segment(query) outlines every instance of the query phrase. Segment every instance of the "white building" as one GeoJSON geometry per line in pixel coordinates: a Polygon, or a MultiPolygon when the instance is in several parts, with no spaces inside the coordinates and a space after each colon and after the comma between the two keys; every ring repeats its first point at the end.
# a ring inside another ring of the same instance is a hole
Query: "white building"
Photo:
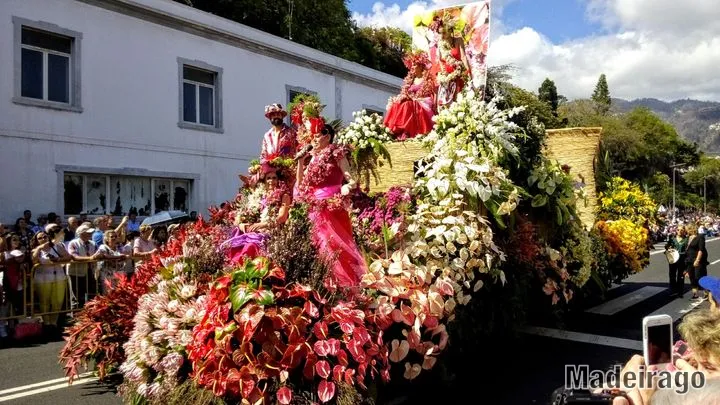
{"type": "Polygon", "coordinates": [[[123,214],[132,206],[147,213],[173,208],[204,213],[207,206],[218,204],[233,197],[239,185],[238,174],[246,170],[248,162],[259,155],[262,134],[270,127],[263,115],[264,106],[276,101],[286,105],[297,92],[316,93],[326,105],[324,116],[351,121],[353,112],[365,108],[382,112],[389,97],[399,92],[400,79],[168,0],[1,0],[0,18],[0,221],[11,224],[27,208],[35,214],[51,212],[68,215],[81,212],[123,214]]]}

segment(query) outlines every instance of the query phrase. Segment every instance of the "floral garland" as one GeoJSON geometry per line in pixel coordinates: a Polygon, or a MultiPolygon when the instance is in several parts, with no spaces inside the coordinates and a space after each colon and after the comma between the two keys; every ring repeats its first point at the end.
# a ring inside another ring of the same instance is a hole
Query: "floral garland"
{"type": "Polygon", "coordinates": [[[443,63],[443,67],[439,71],[437,77],[438,83],[443,86],[453,82],[458,79],[464,77],[466,73],[462,61],[456,58],[452,54],[452,48],[449,41],[443,39],[439,41],[438,48],[443,63]]]}
{"type": "Polygon", "coordinates": [[[306,196],[310,194],[313,188],[324,184],[335,170],[339,170],[338,163],[346,155],[347,151],[345,147],[337,144],[331,144],[322,150],[315,153],[313,160],[309,165],[306,170],[300,189],[306,196]]]}

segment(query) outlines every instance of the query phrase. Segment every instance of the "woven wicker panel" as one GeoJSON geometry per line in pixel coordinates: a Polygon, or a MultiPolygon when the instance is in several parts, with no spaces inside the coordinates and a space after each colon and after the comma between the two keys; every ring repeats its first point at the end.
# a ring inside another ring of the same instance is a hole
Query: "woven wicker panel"
{"type": "Polygon", "coordinates": [[[428,152],[419,142],[405,141],[407,142],[395,142],[384,144],[391,157],[392,166],[382,158],[378,170],[380,180],[379,184],[372,180],[370,181],[370,192],[384,192],[394,186],[411,186],[414,181],[414,166],[416,162],[427,156],[428,152]]]}
{"type": "Polygon", "coordinates": [[[591,228],[595,222],[595,212],[597,204],[597,197],[595,179],[595,160],[602,135],[602,128],[571,128],[547,130],[546,150],[545,155],[549,158],[557,160],[561,164],[566,164],[571,167],[571,174],[581,176],[586,186],[587,205],[579,201],[578,208],[580,218],[586,228],[591,228]]]}

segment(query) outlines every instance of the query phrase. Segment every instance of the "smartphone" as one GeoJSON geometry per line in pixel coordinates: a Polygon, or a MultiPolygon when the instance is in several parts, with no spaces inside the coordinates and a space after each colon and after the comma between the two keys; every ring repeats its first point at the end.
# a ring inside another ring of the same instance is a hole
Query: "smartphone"
{"type": "Polygon", "coordinates": [[[654,366],[663,369],[673,362],[672,356],[673,352],[673,319],[668,315],[656,315],[643,318],[643,343],[645,364],[648,366],[654,366]]]}

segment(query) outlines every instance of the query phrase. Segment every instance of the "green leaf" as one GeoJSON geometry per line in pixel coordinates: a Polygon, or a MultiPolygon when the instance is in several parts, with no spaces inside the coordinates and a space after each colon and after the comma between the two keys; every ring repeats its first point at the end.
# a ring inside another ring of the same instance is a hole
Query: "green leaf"
{"type": "Polygon", "coordinates": [[[230,300],[232,304],[233,312],[239,311],[252,297],[253,290],[245,285],[233,285],[230,289],[230,300]]]}
{"type": "Polygon", "coordinates": [[[534,174],[528,178],[528,185],[531,186],[538,180],[537,176],[534,174]]]}
{"type": "Polygon", "coordinates": [[[254,298],[258,305],[270,305],[274,303],[274,296],[272,292],[267,290],[262,289],[256,292],[255,291],[254,298]]]}
{"type": "Polygon", "coordinates": [[[533,198],[531,203],[532,207],[541,207],[546,205],[547,203],[547,196],[544,194],[538,194],[533,198]]]}
{"type": "Polygon", "coordinates": [[[557,222],[558,225],[562,225],[564,221],[563,220],[563,213],[560,207],[561,206],[556,205],[555,207],[557,222]]]}

